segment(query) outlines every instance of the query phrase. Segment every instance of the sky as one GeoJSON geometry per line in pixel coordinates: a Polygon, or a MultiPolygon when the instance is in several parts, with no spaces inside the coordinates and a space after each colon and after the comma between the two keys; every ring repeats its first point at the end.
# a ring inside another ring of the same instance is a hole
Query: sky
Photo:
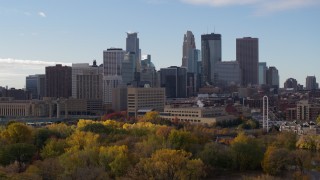
{"type": "Polygon", "coordinates": [[[51,66],[57,63],[68,65],[72,63],[91,63],[95,58],[98,63],[102,63],[103,50],[112,47],[125,48],[126,32],[138,32],[142,54],[151,54],[153,62],[158,70],[172,65],[181,66],[183,36],[187,30],[192,31],[195,36],[197,48],[201,49],[201,34],[216,32],[222,35],[222,61],[236,60],[236,38],[247,37],[259,37],[259,62],[267,62],[267,66],[275,66],[279,71],[281,88],[286,79],[291,77],[297,79],[299,83],[305,85],[306,76],[315,76],[320,83],[320,0],[80,0],[0,0],[0,86],[6,87],[25,88],[25,76],[36,74],[45,74],[45,66],[51,66]]]}

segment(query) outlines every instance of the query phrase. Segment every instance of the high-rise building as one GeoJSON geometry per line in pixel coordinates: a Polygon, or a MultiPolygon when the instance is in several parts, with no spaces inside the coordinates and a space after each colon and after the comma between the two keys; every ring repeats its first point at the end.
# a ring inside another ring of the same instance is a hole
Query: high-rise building
{"type": "Polygon", "coordinates": [[[122,62],[122,83],[125,85],[131,84],[135,79],[136,65],[136,54],[133,52],[127,52],[124,57],[124,60],[122,62]]]}
{"type": "Polygon", "coordinates": [[[148,84],[152,87],[159,87],[159,85],[157,79],[157,74],[155,66],[151,61],[151,55],[147,55],[146,59],[142,60],[141,61],[141,68],[140,79],[144,84],[148,84]]]}
{"type": "Polygon", "coordinates": [[[45,97],[45,93],[46,89],[45,84],[45,74],[39,74],[35,75],[30,75],[26,77],[26,91],[29,91],[32,95],[32,99],[42,99],[40,98],[45,97]]]}
{"type": "Polygon", "coordinates": [[[102,88],[103,67],[101,66],[97,66],[96,61],[94,61],[92,66],[89,65],[89,63],[86,63],[72,64],[72,97],[78,99],[85,99],[89,100],[97,99],[102,100],[102,88]]]}
{"type": "Polygon", "coordinates": [[[242,71],[242,85],[246,86],[249,85],[254,85],[258,84],[258,71],[259,53],[259,49],[258,38],[244,37],[245,38],[240,38],[236,39],[236,58],[239,63],[240,63],[240,67],[242,71]]]}
{"type": "Polygon", "coordinates": [[[170,66],[172,67],[165,68],[161,68],[160,71],[160,86],[164,88],[165,88],[166,97],[169,98],[185,98],[187,95],[187,72],[186,68],[183,68],[175,66],[170,66]]]}
{"type": "Polygon", "coordinates": [[[49,97],[53,97],[58,98],[62,97],[64,98],[68,98],[72,96],[72,81],[71,79],[72,71],[71,67],[67,66],[63,66],[60,64],[58,64],[55,66],[46,67],[46,96],[49,97]]]}
{"type": "Polygon", "coordinates": [[[259,70],[258,68],[259,73],[258,71],[259,76],[258,81],[259,81],[259,85],[265,85],[266,83],[266,78],[267,68],[268,70],[267,65],[267,63],[265,62],[259,62],[259,70]]]}
{"type": "Polygon", "coordinates": [[[126,45],[126,52],[130,52],[135,53],[136,59],[136,72],[140,72],[140,65],[141,55],[141,51],[139,47],[139,42],[138,33],[136,32],[127,32],[126,45]]]}
{"type": "Polygon", "coordinates": [[[215,84],[217,79],[216,78],[215,68],[214,68],[216,63],[221,61],[222,57],[221,42],[221,35],[212,33],[211,34],[207,34],[201,35],[201,43],[202,63],[202,67],[203,72],[202,73],[202,77],[203,85],[206,84],[215,84]]]}
{"type": "Polygon", "coordinates": [[[188,32],[184,35],[183,48],[182,63],[182,67],[186,68],[188,72],[190,72],[195,73],[197,70],[197,60],[195,56],[195,51],[196,47],[195,40],[193,33],[190,31],[186,31],[188,32]]]}
{"type": "Polygon", "coordinates": [[[284,88],[287,89],[293,89],[294,91],[298,90],[298,84],[297,80],[293,78],[290,78],[286,80],[284,84],[284,88]]]}
{"type": "Polygon", "coordinates": [[[241,83],[241,71],[240,67],[239,62],[235,61],[225,61],[221,62],[217,62],[215,67],[215,71],[217,75],[217,80],[216,84],[218,84],[222,86],[235,85],[240,85],[241,83]]]}
{"type": "Polygon", "coordinates": [[[111,48],[104,51],[103,52],[103,100],[104,104],[109,105],[111,106],[112,102],[112,90],[122,83],[122,63],[124,59],[125,51],[124,51],[120,48],[111,48]]]}
{"type": "Polygon", "coordinates": [[[313,90],[318,89],[317,85],[318,86],[316,81],[316,77],[314,76],[307,76],[306,79],[306,90],[313,90]]]}
{"type": "Polygon", "coordinates": [[[276,67],[270,66],[267,71],[267,76],[266,81],[267,79],[267,84],[272,87],[279,88],[279,73],[276,67]]]}

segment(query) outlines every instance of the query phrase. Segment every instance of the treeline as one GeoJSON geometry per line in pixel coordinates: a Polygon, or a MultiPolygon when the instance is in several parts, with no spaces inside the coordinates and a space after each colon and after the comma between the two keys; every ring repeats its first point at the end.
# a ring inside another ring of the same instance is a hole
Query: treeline
{"type": "Polygon", "coordinates": [[[161,121],[156,113],[148,113],[140,122],[132,123],[121,122],[113,120],[100,121],[84,120],[79,120],[76,126],[68,126],[62,123],[49,125],[42,128],[33,128],[17,122],[12,122],[0,128],[0,179],[103,179],[114,179],[118,178],[127,179],[208,179],[220,176],[226,176],[230,173],[240,173],[253,170],[264,172],[269,175],[282,177],[287,175],[286,172],[293,172],[291,177],[308,177],[307,169],[319,169],[320,159],[317,152],[320,148],[320,138],[316,136],[303,136],[298,138],[295,134],[274,132],[265,135],[261,130],[255,130],[253,134],[248,134],[240,127],[247,125],[251,128],[257,126],[250,120],[239,119],[234,125],[238,128],[224,128],[217,126],[205,126],[186,124],[181,124],[174,122],[161,121]]]}

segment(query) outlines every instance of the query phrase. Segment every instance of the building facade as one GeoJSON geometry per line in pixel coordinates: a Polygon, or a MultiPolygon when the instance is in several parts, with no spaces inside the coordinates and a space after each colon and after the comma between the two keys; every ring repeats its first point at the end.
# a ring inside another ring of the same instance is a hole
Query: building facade
{"type": "Polygon", "coordinates": [[[127,32],[126,45],[126,52],[130,52],[135,54],[136,60],[136,71],[139,72],[140,72],[140,69],[141,51],[139,47],[139,42],[138,33],[136,32],[127,32]]]}
{"type": "Polygon", "coordinates": [[[110,48],[103,52],[103,103],[111,106],[112,102],[112,90],[122,84],[122,63],[124,59],[125,51],[124,51],[120,48],[110,48]]]}
{"type": "Polygon", "coordinates": [[[284,84],[284,88],[287,89],[293,89],[294,91],[298,90],[298,83],[296,79],[292,78],[288,78],[285,82],[284,84]]]}
{"type": "Polygon", "coordinates": [[[231,85],[240,85],[241,83],[241,71],[239,63],[236,61],[222,61],[224,62],[220,62],[216,63],[215,71],[217,75],[217,84],[224,86],[231,85]]]}
{"type": "Polygon", "coordinates": [[[221,62],[222,57],[221,42],[221,35],[212,33],[211,34],[207,34],[201,35],[201,43],[202,63],[202,85],[209,84],[214,84],[216,81],[216,74],[214,70],[215,70],[215,65],[217,62],[221,62]]]}
{"type": "Polygon", "coordinates": [[[318,89],[318,85],[316,81],[316,77],[314,76],[307,76],[306,79],[306,90],[313,90],[318,89]]]}
{"type": "Polygon", "coordinates": [[[58,98],[62,97],[64,98],[68,98],[72,96],[72,71],[71,67],[67,66],[63,66],[60,64],[58,64],[55,66],[46,67],[46,96],[49,97],[53,97],[58,98]]]}
{"type": "Polygon", "coordinates": [[[259,75],[258,82],[259,80],[259,85],[263,85],[267,84],[266,79],[267,79],[266,74],[267,76],[267,68],[268,70],[267,63],[265,62],[259,62],[259,67],[258,72],[259,70],[259,75]]]}
{"type": "Polygon", "coordinates": [[[259,53],[259,47],[258,38],[244,37],[245,38],[240,38],[236,39],[236,59],[239,63],[242,71],[242,85],[246,86],[249,85],[254,85],[258,84],[258,73],[259,53]]]}
{"type": "Polygon", "coordinates": [[[267,71],[267,84],[272,87],[279,88],[279,73],[276,67],[270,66],[267,71]]]}
{"type": "Polygon", "coordinates": [[[98,99],[102,101],[102,90],[103,82],[102,84],[103,71],[103,67],[101,66],[97,66],[96,62],[94,61],[93,65],[91,66],[87,63],[76,64],[72,64],[72,97],[78,99],[98,99]]]}
{"type": "Polygon", "coordinates": [[[154,110],[160,112],[162,112],[164,108],[165,102],[165,89],[163,88],[133,88],[129,87],[127,91],[127,108],[128,116],[133,117],[137,117],[139,116],[139,112],[143,112],[146,110],[154,110]]]}
{"type": "Polygon", "coordinates": [[[185,35],[184,34],[182,57],[182,67],[186,68],[188,72],[196,73],[197,69],[197,60],[195,56],[195,51],[196,47],[195,40],[193,33],[191,31],[187,31],[185,35]]]}
{"type": "Polygon", "coordinates": [[[165,88],[166,97],[169,98],[183,98],[187,97],[187,72],[186,68],[177,67],[175,66],[170,66],[172,67],[165,68],[161,68],[160,71],[160,86],[164,88],[165,88]]]}

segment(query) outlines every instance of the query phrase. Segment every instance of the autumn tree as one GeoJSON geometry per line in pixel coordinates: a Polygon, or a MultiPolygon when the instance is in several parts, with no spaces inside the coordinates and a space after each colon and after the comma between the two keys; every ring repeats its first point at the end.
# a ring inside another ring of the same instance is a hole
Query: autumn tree
{"type": "Polygon", "coordinates": [[[20,123],[12,123],[7,126],[7,127],[2,133],[3,138],[4,138],[11,143],[27,143],[31,142],[32,138],[31,133],[32,135],[32,132],[30,128],[24,124],[20,123]]]}
{"type": "Polygon", "coordinates": [[[76,132],[66,139],[67,145],[68,143],[69,148],[67,148],[67,151],[71,151],[84,150],[82,149],[97,147],[99,144],[99,135],[91,132],[76,131],[76,132]]]}
{"type": "Polygon", "coordinates": [[[65,139],[60,139],[52,138],[47,140],[45,145],[42,149],[40,153],[41,157],[45,159],[48,158],[52,158],[57,157],[61,155],[65,152],[65,150],[68,146],[65,139]]]}
{"type": "Polygon", "coordinates": [[[156,151],[154,154],[152,154],[151,158],[145,158],[141,159],[139,163],[135,167],[133,171],[128,175],[134,179],[166,179],[170,180],[187,179],[199,179],[205,175],[203,162],[199,159],[190,159],[192,155],[184,150],[179,150],[164,149],[156,151]]]}

